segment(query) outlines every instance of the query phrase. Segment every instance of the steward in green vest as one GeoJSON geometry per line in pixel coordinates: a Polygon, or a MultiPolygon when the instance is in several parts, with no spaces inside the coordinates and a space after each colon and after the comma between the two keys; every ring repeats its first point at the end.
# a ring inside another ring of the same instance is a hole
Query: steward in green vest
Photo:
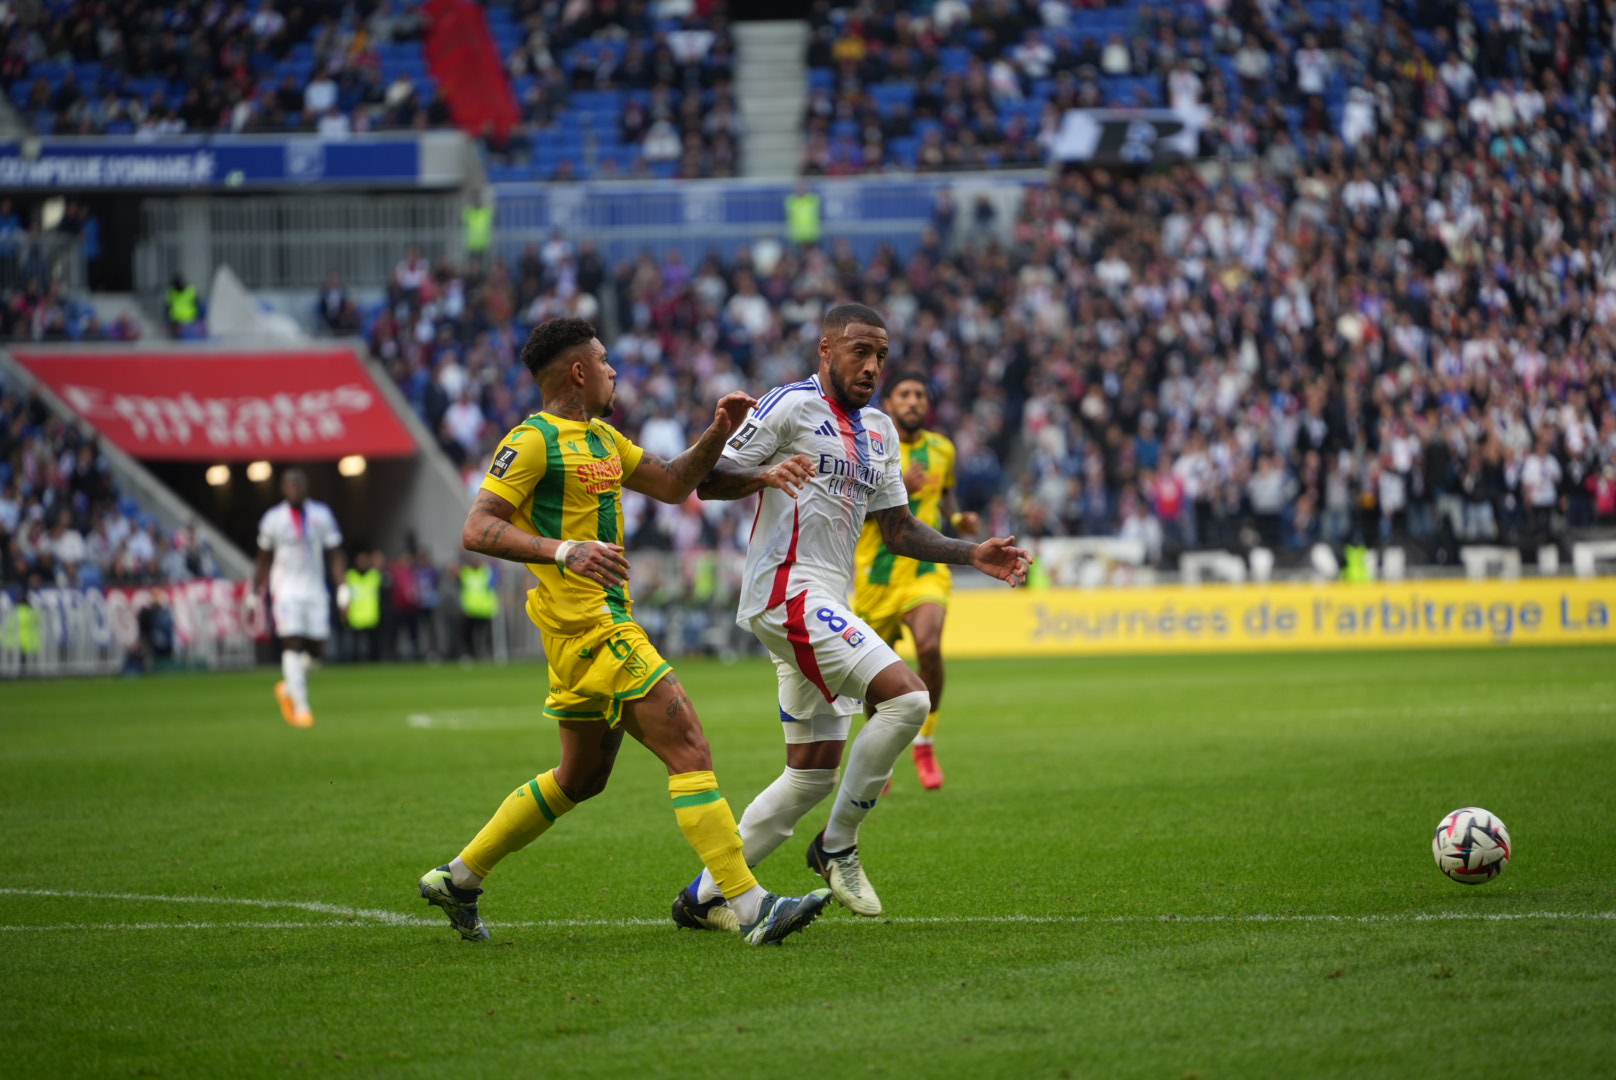
{"type": "Polygon", "coordinates": [[[799,186],[797,190],[785,199],[788,238],[792,243],[803,246],[817,244],[821,238],[821,201],[819,195],[804,186],[799,186]]]}
{"type": "Polygon", "coordinates": [[[1365,545],[1348,543],[1345,548],[1345,564],[1341,573],[1341,580],[1350,583],[1367,583],[1373,579],[1369,564],[1369,550],[1365,545]]]}
{"type": "Polygon", "coordinates": [[[186,283],[181,275],[174,275],[166,300],[166,315],[171,329],[177,336],[197,322],[200,317],[199,303],[195,287],[186,283]]]}
{"type": "Polygon", "coordinates": [[[494,216],[494,209],[485,195],[479,194],[476,202],[463,208],[462,215],[464,230],[464,247],[468,255],[484,255],[491,246],[494,216]]]}
{"type": "Polygon", "coordinates": [[[499,610],[498,596],[494,586],[493,570],[488,564],[468,559],[461,567],[459,574],[463,657],[475,659],[487,659],[492,657],[492,623],[499,610]]]}
{"type": "Polygon", "coordinates": [[[9,649],[15,649],[18,653],[23,670],[30,670],[35,674],[39,673],[37,668],[41,646],[41,637],[38,613],[27,601],[19,590],[13,610],[13,617],[5,631],[5,638],[0,643],[9,649]]]}
{"type": "Polygon", "coordinates": [[[355,630],[373,630],[380,622],[380,596],[382,579],[379,571],[372,567],[362,572],[356,568],[349,569],[344,579],[349,588],[348,625],[355,630]]]}
{"type": "Polygon", "coordinates": [[[379,660],[382,575],[368,552],[361,551],[355,555],[354,565],[347,572],[338,594],[339,607],[344,609],[345,620],[350,631],[352,659],[374,661],[379,660]]]}

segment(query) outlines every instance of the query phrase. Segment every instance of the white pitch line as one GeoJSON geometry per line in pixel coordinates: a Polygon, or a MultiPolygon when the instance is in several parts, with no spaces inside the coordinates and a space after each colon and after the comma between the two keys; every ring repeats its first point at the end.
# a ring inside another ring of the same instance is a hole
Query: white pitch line
{"type": "Polygon", "coordinates": [[[387,924],[406,925],[411,923],[411,917],[390,910],[354,908],[317,902],[224,897],[207,895],[173,896],[42,889],[0,888],[0,895],[33,896],[37,897],[170,903],[223,904],[264,908],[289,908],[319,914],[337,915],[352,919],[366,919],[387,924]]]}
{"type": "MultiPolygon", "coordinates": [[[[1354,915],[1315,914],[1048,916],[1013,914],[973,916],[897,916],[852,922],[906,925],[974,925],[1199,924],[1249,924],[1266,923],[1343,924],[1412,923],[1446,921],[1502,922],[1563,920],[1584,921],[1616,921],[1616,912],[1525,912],[1503,913],[1449,911],[1354,915]]],[[[438,927],[443,921],[378,909],[352,908],[318,902],[208,896],[174,896],[58,890],[0,888],[0,894],[52,898],[168,903],[218,904],[270,908],[285,908],[345,917],[341,922],[289,922],[281,921],[90,923],[25,925],[0,923],[0,933],[63,930],[319,929],[378,925],[390,927],[438,927]]],[[[586,927],[666,926],[667,919],[640,917],[574,918],[496,922],[495,927],[554,929],[586,927]]]]}
{"type": "MultiPolygon", "coordinates": [[[[1476,921],[1495,922],[1564,920],[1581,921],[1616,921],[1616,912],[1568,913],[1454,913],[1348,916],[1334,915],[1162,916],[1050,917],[1017,915],[966,917],[901,917],[835,920],[848,925],[897,924],[903,925],[1026,924],[1045,925],[1219,923],[1237,924],[1288,923],[1360,924],[1443,921],[1476,921]]],[[[0,924],[0,933],[55,931],[243,930],[346,929],[444,927],[442,919],[404,917],[387,923],[262,921],[65,924],[0,924]]],[[[669,920],[640,917],[627,917],[616,919],[556,919],[492,923],[491,929],[546,929],[666,926],[669,920]]]]}

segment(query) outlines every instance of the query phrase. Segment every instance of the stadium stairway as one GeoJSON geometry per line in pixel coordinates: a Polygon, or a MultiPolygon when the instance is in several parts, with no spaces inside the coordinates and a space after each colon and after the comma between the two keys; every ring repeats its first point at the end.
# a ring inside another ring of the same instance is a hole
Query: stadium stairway
{"type": "Polygon", "coordinates": [[[738,63],[734,90],[746,129],[743,147],[743,174],[750,177],[785,178],[797,175],[803,156],[803,117],[806,104],[807,74],[805,64],[808,30],[806,22],[790,20],[736,23],[733,28],[738,63]]]}

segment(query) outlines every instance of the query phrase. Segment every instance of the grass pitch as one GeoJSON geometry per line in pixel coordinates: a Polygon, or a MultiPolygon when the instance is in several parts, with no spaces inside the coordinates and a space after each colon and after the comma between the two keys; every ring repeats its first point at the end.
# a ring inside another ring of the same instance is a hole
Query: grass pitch
{"type": "MultiPolygon", "coordinates": [[[[544,669],[375,668],[322,670],[313,679],[318,726],[302,732],[280,722],[265,673],[0,686],[0,852],[4,855],[0,1045],[18,1075],[134,1076],[1015,1077],[1608,1076],[1616,1039],[1616,871],[1610,822],[1616,798],[1616,649],[1514,650],[953,664],[938,748],[948,787],[922,793],[907,762],[863,833],[864,858],[892,919],[867,922],[838,908],[780,949],[748,949],[729,937],[674,931],[666,910],[696,866],[675,825],[660,768],[640,747],[626,746],[610,790],[500,868],[483,903],[493,942],[466,945],[415,894],[415,877],[452,856],[513,786],[553,763],[554,734],[538,715],[544,669]],[[1428,838],[1444,812],[1475,803],[1508,822],[1518,853],[1506,875],[1484,887],[1453,885],[1434,869],[1428,838]]],[[[737,813],[782,763],[769,667],[678,664],[713,741],[718,776],[737,813]]],[[[780,891],[813,887],[802,853],[825,808],[759,874],[780,891]]]]}

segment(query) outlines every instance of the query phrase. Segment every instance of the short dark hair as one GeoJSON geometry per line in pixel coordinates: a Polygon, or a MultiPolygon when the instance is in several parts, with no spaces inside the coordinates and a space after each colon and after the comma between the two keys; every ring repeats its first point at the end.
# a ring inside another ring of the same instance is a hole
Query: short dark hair
{"type": "Polygon", "coordinates": [[[585,319],[562,317],[543,322],[534,328],[520,354],[521,361],[536,378],[547,367],[573,348],[586,344],[597,336],[594,326],[585,319]]]}
{"type": "Polygon", "coordinates": [[[827,337],[838,334],[851,324],[865,324],[885,330],[887,326],[882,317],[871,307],[856,303],[849,303],[836,306],[827,313],[822,323],[822,334],[827,337]]]}
{"type": "Polygon", "coordinates": [[[898,372],[887,378],[884,383],[882,393],[883,398],[889,396],[894,393],[898,386],[906,382],[918,382],[925,391],[929,401],[934,399],[932,388],[926,376],[917,370],[910,369],[898,372]]]}

